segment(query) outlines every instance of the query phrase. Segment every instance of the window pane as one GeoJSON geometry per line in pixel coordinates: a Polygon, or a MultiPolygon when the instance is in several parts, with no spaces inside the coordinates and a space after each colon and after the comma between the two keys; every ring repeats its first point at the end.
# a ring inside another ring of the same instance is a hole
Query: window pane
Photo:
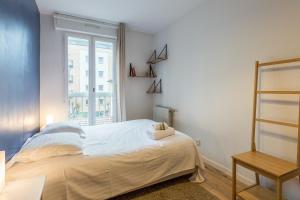
{"type": "Polygon", "coordinates": [[[96,86],[97,86],[96,93],[96,123],[97,125],[105,123],[111,123],[113,119],[112,116],[112,110],[113,82],[112,83],[113,77],[113,43],[108,42],[96,41],[95,44],[95,60],[96,66],[95,72],[96,72],[95,76],[96,86]]]}
{"type": "Polygon", "coordinates": [[[98,64],[103,64],[104,62],[103,57],[98,57],[98,64]]]}
{"type": "Polygon", "coordinates": [[[88,125],[89,123],[88,118],[89,120],[88,113],[89,107],[88,103],[89,93],[89,41],[85,39],[78,38],[72,37],[68,37],[68,89],[69,111],[69,119],[79,122],[82,125],[88,125]]]}
{"type": "Polygon", "coordinates": [[[98,71],[98,74],[99,78],[103,78],[104,72],[105,71],[98,71]]]}
{"type": "Polygon", "coordinates": [[[99,91],[103,91],[104,86],[102,85],[98,85],[98,89],[99,91]]]}

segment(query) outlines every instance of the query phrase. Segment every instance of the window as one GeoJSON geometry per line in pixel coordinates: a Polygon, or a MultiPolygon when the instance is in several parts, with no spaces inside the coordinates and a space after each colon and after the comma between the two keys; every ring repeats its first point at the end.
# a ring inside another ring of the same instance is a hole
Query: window
{"type": "Polygon", "coordinates": [[[74,66],[73,67],[74,63],[73,60],[69,59],[68,62],[68,66],[69,68],[73,68],[74,66]]]}
{"type": "Polygon", "coordinates": [[[106,123],[111,123],[116,116],[116,110],[117,100],[114,98],[116,89],[113,83],[115,75],[114,62],[115,40],[111,39],[102,39],[90,36],[78,36],[67,36],[66,41],[66,54],[68,63],[66,67],[68,71],[67,75],[68,93],[68,116],[70,120],[78,122],[81,126],[88,125],[96,125],[106,123]],[[112,80],[111,82],[103,81],[104,74],[106,80],[112,80]],[[96,91],[90,89],[95,87],[96,91]],[[103,92],[105,88],[105,93],[103,92]]]}
{"type": "Polygon", "coordinates": [[[99,78],[102,78],[104,74],[104,71],[98,71],[98,74],[99,78]]]}
{"type": "Polygon", "coordinates": [[[97,61],[99,65],[100,64],[103,64],[104,62],[104,58],[102,57],[98,57],[97,61]]]}
{"type": "Polygon", "coordinates": [[[73,83],[74,78],[73,75],[69,75],[69,83],[73,83]]]}
{"type": "Polygon", "coordinates": [[[98,89],[99,91],[103,91],[103,85],[98,85],[98,89]]]}

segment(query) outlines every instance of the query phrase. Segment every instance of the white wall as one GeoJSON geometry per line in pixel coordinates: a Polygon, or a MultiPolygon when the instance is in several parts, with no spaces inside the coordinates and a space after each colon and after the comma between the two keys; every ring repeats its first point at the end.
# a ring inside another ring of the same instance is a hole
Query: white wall
{"type": "MultiPolygon", "coordinates": [[[[152,119],[153,101],[154,97],[146,92],[152,83],[153,79],[141,78],[131,78],[127,76],[126,83],[126,98],[127,120],[138,119],[152,119]]],[[[137,75],[144,75],[146,71],[149,71],[146,63],[148,59],[151,55],[153,50],[153,36],[148,34],[131,31],[127,29],[126,36],[126,55],[127,71],[129,76],[129,63],[132,63],[133,67],[135,67],[137,75]]]]}
{"type": "MultiPolygon", "coordinates": [[[[300,1],[290,0],[254,0],[250,1],[232,0],[209,0],[202,4],[187,15],[155,35],[154,39],[156,48],[160,49],[167,42],[169,51],[169,59],[158,66],[163,82],[163,94],[155,97],[154,103],[175,107],[178,111],[175,115],[175,127],[195,138],[201,138],[201,149],[206,158],[228,171],[231,169],[231,155],[250,150],[250,144],[253,88],[254,76],[254,65],[256,60],[263,61],[300,56],[300,28],[299,24],[300,14],[300,1]]],[[[282,136],[278,127],[272,127],[271,133],[260,133],[260,139],[259,148],[266,152],[282,156],[287,159],[295,161],[296,150],[295,139],[282,136]]],[[[270,87],[281,89],[290,88],[300,90],[300,72],[299,67],[295,70],[290,69],[287,73],[279,74],[283,71],[270,71],[264,72],[264,79],[270,87]],[[290,81],[291,77],[296,81],[290,81]],[[278,77],[278,81],[273,80],[278,77]]],[[[286,105],[290,108],[283,108],[282,104],[278,107],[282,110],[276,113],[270,107],[271,102],[265,101],[266,109],[272,110],[271,117],[283,120],[290,120],[296,122],[298,114],[292,111],[297,109],[297,104],[293,103],[286,105]]],[[[290,188],[285,187],[289,199],[299,199],[300,193],[300,185],[290,183],[290,188]]],[[[246,171],[240,171],[242,175],[252,178],[246,171]]],[[[296,130],[288,130],[290,135],[292,131],[295,137],[296,130]]]]}
{"type": "MultiPolygon", "coordinates": [[[[41,49],[40,90],[40,102],[41,106],[40,110],[41,122],[40,120],[41,125],[45,124],[45,119],[47,114],[52,114],[56,121],[66,120],[67,114],[67,102],[65,101],[64,72],[64,33],[60,31],[55,31],[52,17],[48,15],[41,15],[41,49]]],[[[152,112],[153,97],[146,94],[145,92],[150,84],[149,80],[142,79],[130,80],[127,77],[126,82],[126,96],[127,104],[126,102],[127,118],[129,119],[146,118],[151,118],[152,112]]],[[[142,72],[147,69],[145,63],[152,52],[153,40],[153,36],[147,34],[126,30],[126,62],[129,68],[129,62],[132,62],[136,67],[138,72],[142,72]]]]}
{"type": "Polygon", "coordinates": [[[64,71],[64,36],[63,32],[55,31],[52,17],[47,15],[41,15],[40,24],[41,22],[40,57],[41,55],[40,64],[40,123],[41,125],[45,124],[46,115],[51,114],[54,116],[56,121],[63,120],[67,115],[67,102],[65,102],[64,71]]]}

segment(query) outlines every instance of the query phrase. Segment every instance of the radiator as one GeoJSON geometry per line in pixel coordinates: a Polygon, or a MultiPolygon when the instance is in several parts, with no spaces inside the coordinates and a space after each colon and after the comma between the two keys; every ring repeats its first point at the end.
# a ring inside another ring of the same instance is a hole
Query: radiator
{"type": "Polygon", "coordinates": [[[153,112],[153,120],[159,122],[165,122],[169,125],[173,127],[174,125],[174,113],[176,110],[170,107],[163,106],[159,105],[158,105],[154,107],[153,112]]]}

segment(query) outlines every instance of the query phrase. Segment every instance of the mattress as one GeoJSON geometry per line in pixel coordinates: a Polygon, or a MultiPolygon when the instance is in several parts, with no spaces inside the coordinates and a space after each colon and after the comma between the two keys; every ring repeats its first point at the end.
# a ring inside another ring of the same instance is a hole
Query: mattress
{"type": "Polygon", "coordinates": [[[43,196],[43,200],[86,199],[107,199],[160,181],[167,177],[189,170],[196,169],[191,181],[201,182],[205,179],[201,176],[201,171],[204,167],[201,157],[193,140],[188,136],[177,131],[175,135],[159,140],[153,140],[148,137],[147,132],[154,122],[150,120],[137,120],[125,122],[98,126],[84,127],[87,136],[84,142],[84,151],[83,155],[68,156],[57,157],[29,163],[18,163],[7,170],[7,180],[12,180],[25,178],[29,178],[42,175],[46,176],[46,181],[43,196]]]}

